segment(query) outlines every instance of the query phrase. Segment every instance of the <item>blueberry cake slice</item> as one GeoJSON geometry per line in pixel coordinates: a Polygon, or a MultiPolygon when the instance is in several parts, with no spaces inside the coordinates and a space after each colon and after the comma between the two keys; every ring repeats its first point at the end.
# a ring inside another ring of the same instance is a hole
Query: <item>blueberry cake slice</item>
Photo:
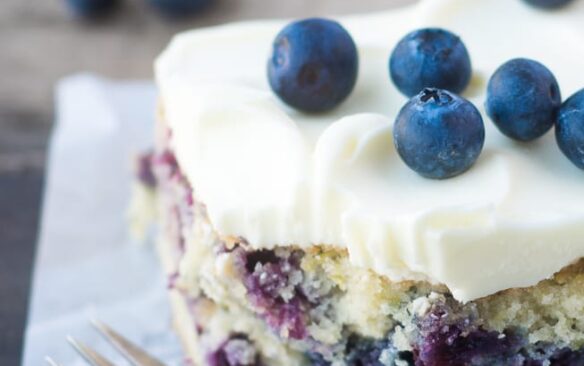
{"type": "Polygon", "coordinates": [[[581,315],[584,305],[584,261],[575,262],[552,277],[528,288],[510,289],[463,304],[455,299],[445,286],[434,285],[426,281],[393,281],[368,269],[353,267],[346,250],[324,245],[302,248],[295,246],[255,249],[243,238],[222,236],[213,229],[203,203],[192,198],[192,189],[177,165],[174,155],[166,146],[151,157],[159,182],[158,191],[162,211],[167,213],[162,224],[166,235],[158,245],[168,273],[177,329],[181,335],[190,360],[196,365],[506,365],[581,365],[584,360],[584,322],[581,315]]]}
{"type": "Polygon", "coordinates": [[[389,80],[386,64],[392,47],[415,27],[439,26],[460,34],[473,58],[473,76],[463,96],[479,107],[484,103],[487,78],[505,61],[520,55],[540,60],[553,70],[564,92],[575,92],[584,82],[580,70],[584,52],[581,3],[549,13],[534,9],[519,0],[424,0],[413,6],[390,12],[339,19],[354,38],[359,56],[359,76],[353,91],[339,107],[320,114],[302,113],[287,106],[271,93],[265,66],[275,37],[285,23],[276,21],[237,24],[179,34],[156,62],[156,75],[161,94],[155,151],[142,160],[140,175],[156,197],[160,231],[159,250],[168,278],[176,325],[191,364],[199,366],[283,366],[324,365],[377,366],[584,365],[584,186],[581,174],[559,151],[550,133],[527,146],[514,143],[497,131],[481,106],[486,135],[482,153],[470,170],[449,180],[434,180],[421,177],[403,164],[393,146],[393,121],[406,100],[389,80]],[[561,35],[571,42],[569,49],[556,39],[561,35]]]}

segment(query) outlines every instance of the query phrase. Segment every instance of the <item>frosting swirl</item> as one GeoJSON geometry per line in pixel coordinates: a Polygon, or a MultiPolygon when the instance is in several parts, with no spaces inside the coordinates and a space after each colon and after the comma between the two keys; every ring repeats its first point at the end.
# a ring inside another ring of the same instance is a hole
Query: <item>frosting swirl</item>
{"type": "Polygon", "coordinates": [[[194,187],[198,198],[206,203],[211,222],[221,234],[244,236],[256,247],[325,244],[347,247],[352,263],[371,269],[394,280],[415,279],[446,284],[457,300],[468,301],[509,288],[533,285],[584,255],[584,175],[561,154],[551,133],[531,144],[518,144],[499,133],[483,111],[485,81],[501,63],[518,56],[539,60],[554,72],[566,97],[584,85],[581,62],[584,57],[584,2],[579,2],[559,11],[547,12],[531,8],[517,0],[424,0],[413,6],[383,13],[340,19],[358,44],[361,62],[356,90],[341,107],[324,115],[305,115],[285,107],[270,91],[264,71],[272,40],[284,23],[277,21],[243,23],[179,34],[156,62],[156,74],[166,119],[173,132],[173,145],[180,165],[194,187]],[[392,48],[402,36],[416,27],[441,26],[459,34],[470,51],[475,71],[470,87],[463,95],[481,109],[486,126],[486,145],[476,165],[464,175],[444,181],[426,180],[403,165],[393,147],[391,131],[394,117],[405,102],[387,76],[387,61],[392,48]]]}

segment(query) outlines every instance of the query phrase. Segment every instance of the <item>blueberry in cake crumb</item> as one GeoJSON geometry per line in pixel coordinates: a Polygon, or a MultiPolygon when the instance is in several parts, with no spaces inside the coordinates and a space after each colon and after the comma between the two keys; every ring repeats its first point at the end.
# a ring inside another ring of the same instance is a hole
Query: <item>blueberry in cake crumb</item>
{"type": "Polygon", "coordinates": [[[527,3],[533,6],[541,8],[552,9],[559,8],[564,6],[573,1],[571,0],[523,0],[527,3]]]}
{"type": "Polygon", "coordinates": [[[245,335],[239,334],[234,334],[220,345],[215,351],[208,355],[207,359],[209,366],[262,366],[259,355],[253,344],[245,335]]]}
{"type": "Polygon", "coordinates": [[[484,320],[477,312],[477,308],[471,304],[464,306],[448,298],[443,302],[435,304],[428,314],[418,320],[419,338],[413,352],[416,366],[441,366],[445,365],[460,366],[570,366],[584,365],[584,351],[542,342],[531,343],[527,331],[519,326],[509,327],[501,331],[484,329],[483,324],[484,320]]]}
{"type": "Polygon", "coordinates": [[[409,167],[424,177],[436,179],[443,179],[453,177],[462,173],[471,167],[480,155],[485,140],[485,131],[481,115],[474,105],[468,101],[454,94],[444,90],[430,88],[426,88],[406,104],[398,114],[394,127],[394,143],[401,158],[409,167]]]}
{"type": "Polygon", "coordinates": [[[211,4],[211,0],[148,0],[151,6],[158,10],[162,15],[173,18],[182,18],[190,16],[195,14],[203,10],[211,4]]]}
{"type": "Polygon", "coordinates": [[[281,335],[294,339],[302,339],[306,337],[307,332],[306,328],[307,322],[306,314],[308,309],[308,301],[299,287],[302,280],[302,273],[299,268],[302,253],[298,251],[289,252],[281,251],[277,253],[271,250],[264,250],[248,253],[239,248],[240,271],[251,303],[255,306],[271,328],[281,335]]]}
{"type": "Polygon", "coordinates": [[[93,19],[102,17],[111,13],[119,4],[119,0],[66,0],[66,2],[73,14],[78,17],[87,18],[93,19]]]}
{"type": "Polygon", "coordinates": [[[398,43],[391,55],[389,63],[390,76],[396,86],[404,95],[411,97],[417,94],[424,88],[429,87],[445,89],[455,93],[462,93],[467,86],[471,78],[472,70],[470,56],[464,44],[458,36],[446,30],[437,28],[425,28],[409,33],[398,43]]]}
{"type": "Polygon", "coordinates": [[[317,18],[312,18],[294,22],[285,27],[277,36],[273,43],[273,51],[268,63],[268,76],[270,85],[273,90],[284,102],[297,109],[308,112],[322,112],[332,109],[346,99],[353,89],[356,82],[358,70],[358,55],[355,43],[349,33],[338,23],[332,20],[317,18]]]}
{"type": "Polygon", "coordinates": [[[383,353],[391,348],[388,339],[375,340],[363,339],[360,337],[348,337],[346,353],[346,362],[348,366],[384,366],[382,361],[383,353]]]}
{"type": "Polygon", "coordinates": [[[522,337],[511,332],[505,333],[484,330],[476,325],[472,318],[462,317],[455,319],[451,319],[456,307],[436,307],[426,318],[421,320],[420,331],[421,339],[416,354],[417,364],[425,366],[458,365],[521,365],[525,358],[520,356],[519,352],[524,344],[522,337]]]}
{"type": "MultiPolygon", "coordinates": [[[[385,366],[389,365],[408,366],[414,366],[414,354],[409,351],[398,351],[388,338],[378,339],[374,339],[362,337],[355,334],[350,334],[347,338],[341,353],[344,365],[349,366],[385,366]]],[[[338,364],[331,361],[326,360],[322,354],[312,352],[307,355],[309,366],[330,366],[338,364]]]]}
{"type": "Polygon", "coordinates": [[[584,169],[584,88],[566,100],[562,105],[558,114],[555,130],[557,144],[566,157],[574,164],[581,169],[584,169]]]}
{"type": "Polygon", "coordinates": [[[508,137],[521,141],[530,141],[540,137],[550,130],[554,123],[561,104],[561,96],[559,86],[552,72],[539,62],[529,59],[519,58],[508,61],[497,69],[489,81],[487,89],[486,111],[500,131],[508,137]]]}
{"type": "MultiPolygon", "coordinates": [[[[550,357],[549,364],[553,366],[579,366],[584,365],[584,349],[576,351],[568,348],[565,348],[558,350],[550,357]]],[[[541,364],[544,365],[543,361],[541,364]]]]}
{"type": "Polygon", "coordinates": [[[323,356],[319,353],[309,353],[307,356],[307,361],[308,365],[313,366],[330,366],[332,362],[325,360],[323,356]]]}
{"type": "Polygon", "coordinates": [[[137,160],[137,172],[136,174],[138,179],[141,183],[147,187],[152,188],[156,187],[156,178],[153,171],[153,158],[154,154],[151,152],[140,155],[137,160]]]}

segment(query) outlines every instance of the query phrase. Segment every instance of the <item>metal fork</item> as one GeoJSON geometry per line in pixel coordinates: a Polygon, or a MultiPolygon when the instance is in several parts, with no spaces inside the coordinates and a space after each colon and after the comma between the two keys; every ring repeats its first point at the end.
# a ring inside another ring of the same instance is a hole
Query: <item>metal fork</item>
{"type": "MultiPolygon", "coordinates": [[[[122,336],[104,323],[93,319],[91,322],[95,329],[123,356],[134,366],[166,366],[162,362],[150,355],[145,351],[122,336]]],[[[70,336],[66,339],[80,355],[92,366],[115,366],[113,363],[90,347],[75,339],[70,336]]],[[[55,361],[48,357],[45,359],[50,366],[59,366],[55,361]]]]}

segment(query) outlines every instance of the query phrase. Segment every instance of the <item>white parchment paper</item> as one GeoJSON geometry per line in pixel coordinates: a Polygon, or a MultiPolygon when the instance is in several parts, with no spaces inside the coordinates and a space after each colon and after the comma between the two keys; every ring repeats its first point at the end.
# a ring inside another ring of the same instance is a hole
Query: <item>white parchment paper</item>
{"type": "Polygon", "coordinates": [[[63,365],[85,365],[65,341],[66,336],[70,335],[94,347],[109,357],[117,365],[127,365],[91,327],[88,320],[97,318],[107,323],[170,365],[182,364],[182,352],[171,328],[171,322],[165,290],[166,283],[152,246],[131,243],[125,216],[130,197],[132,177],[132,157],[151,146],[153,139],[155,89],[150,82],[113,82],[90,75],[77,75],[65,79],[56,87],[57,118],[50,144],[47,174],[38,250],[32,290],[32,297],[24,351],[23,366],[36,366],[44,364],[44,356],[50,356],[63,365]]]}

